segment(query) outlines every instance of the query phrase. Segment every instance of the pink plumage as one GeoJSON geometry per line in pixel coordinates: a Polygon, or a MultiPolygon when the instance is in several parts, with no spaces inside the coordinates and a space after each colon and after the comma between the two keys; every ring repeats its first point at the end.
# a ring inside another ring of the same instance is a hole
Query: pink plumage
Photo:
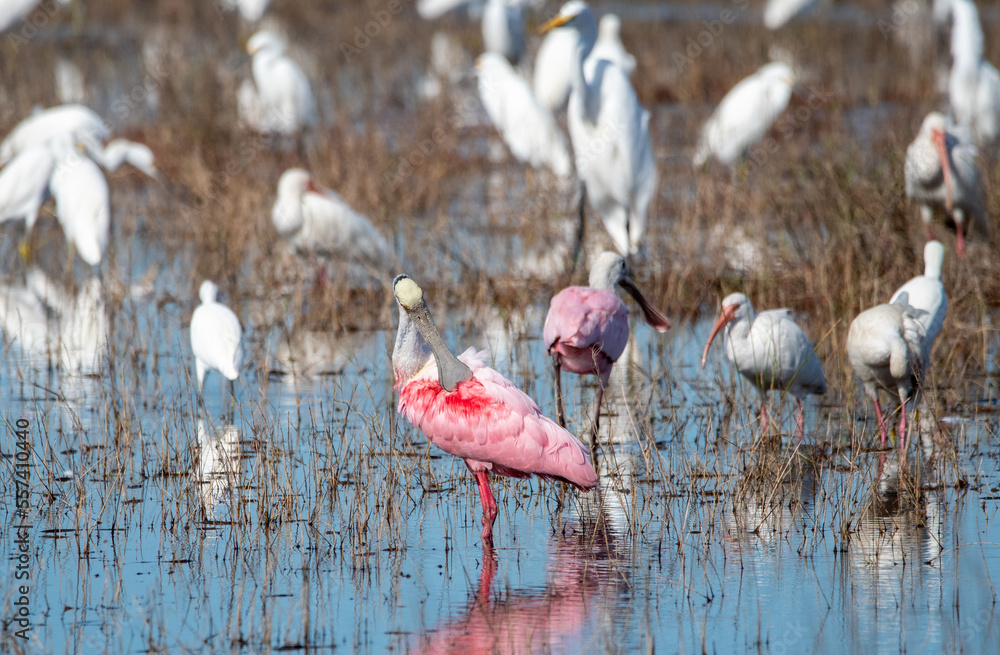
{"type": "Polygon", "coordinates": [[[573,373],[583,374],[598,373],[606,386],[613,364],[623,352],[629,336],[628,311],[623,302],[613,290],[584,287],[569,287],[554,295],[543,328],[544,343],[550,352],[555,351],[561,355],[561,367],[573,373]]]}
{"type": "Polygon", "coordinates": [[[596,487],[598,480],[583,444],[570,433],[542,414],[535,402],[499,373],[483,363],[486,352],[477,353],[471,348],[458,358],[472,370],[473,379],[462,381],[451,393],[442,388],[438,380],[437,367],[433,360],[411,379],[400,381],[398,411],[427,436],[430,441],[447,453],[463,458],[472,472],[488,471],[495,474],[520,478],[534,475],[565,481],[583,489],[596,487]]]}

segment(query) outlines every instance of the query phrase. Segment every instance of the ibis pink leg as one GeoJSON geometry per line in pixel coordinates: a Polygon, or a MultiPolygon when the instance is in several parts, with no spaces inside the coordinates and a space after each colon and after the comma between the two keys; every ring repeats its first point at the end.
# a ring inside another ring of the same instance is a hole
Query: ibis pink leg
{"type": "Polygon", "coordinates": [[[479,491],[483,508],[483,519],[482,517],[483,528],[481,536],[484,542],[488,542],[492,546],[492,530],[498,511],[498,507],[490,488],[488,478],[488,473],[485,471],[476,471],[474,474],[479,491]]]}
{"type": "Polygon", "coordinates": [[[883,419],[883,414],[877,397],[875,400],[875,404],[877,419],[880,431],[881,441],[881,448],[885,448],[885,444],[887,436],[883,419]]]}
{"type": "Polygon", "coordinates": [[[802,404],[801,400],[797,398],[796,400],[797,404],[797,411],[796,418],[798,429],[798,440],[800,444],[804,437],[804,416],[802,404]]]}
{"type": "Polygon", "coordinates": [[[760,412],[761,427],[762,435],[766,435],[768,424],[768,419],[766,407],[766,402],[762,402],[760,412]]]}
{"type": "Polygon", "coordinates": [[[957,240],[956,248],[957,254],[960,257],[964,256],[965,250],[964,227],[962,222],[956,222],[957,240]]]}

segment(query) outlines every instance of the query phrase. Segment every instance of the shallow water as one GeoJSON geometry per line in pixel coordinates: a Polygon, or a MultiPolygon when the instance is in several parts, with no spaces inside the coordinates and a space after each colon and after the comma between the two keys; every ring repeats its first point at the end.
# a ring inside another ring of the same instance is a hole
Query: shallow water
{"type": "MultiPolygon", "coordinates": [[[[465,465],[435,448],[396,415],[389,359],[395,318],[387,292],[381,330],[299,330],[286,312],[291,292],[247,284],[225,301],[237,309],[246,329],[247,363],[232,400],[217,373],[208,375],[203,409],[195,395],[187,328],[194,305],[197,253],[154,242],[143,210],[134,239],[117,232],[115,272],[97,290],[5,266],[0,419],[7,428],[0,442],[0,620],[14,615],[25,585],[31,635],[26,645],[10,635],[19,625],[5,622],[3,648],[45,652],[265,650],[580,652],[992,652],[1000,639],[995,587],[1000,581],[1000,443],[997,439],[994,382],[975,379],[968,401],[927,409],[903,471],[894,450],[875,450],[876,429],[850,383],[807,409],[808,437],[797,448],[790,402],[778,409],[781,437],[762,442],[754,410],[758,398],[714,350],[704,372],[699,359],[712,319],[676,323],[664,336],[638,323],[606,396],[599,453],[600,489],[587,493],[535,480],[492,482],[500,507],[493,553],[480,544],[480,503],[465,465]],[[17,421],[28,422],[31,496],[26,516],[16,510],[17,421]],[[27,569],[19,569],[19,542],[28,549],[27,569]],[[151,285],[138,282],[150,269],[160,271],[151,285]]],[[[442,205],[452,222],[452,258],[425,256],[434,228],[416,229],[416,243],[397,242],[410,271],[429,279],[501,275],[551,277],[560,269],[575,226],[567,219],[533,240],[522,234],[516,212],[530,182],[510,163],[465,175],[442,205]]],[[[552,372],[540,338],[548,298],[509,314],[491,306],[455,306],[430,298],[452,349],[487,348],[494,365],[554,416],[552,372]]],[[[596,390],[593,381],[564,376],[570,430],[586,435],[596,390]]],[[[695,22],[716,15],[718,7],[634,7],[623,9],[625,20],[668,19],[695,22]]],[[[863,138],[896,115],[895,104],[849,111],[844,121],[863,138]]],[[[691,196],[690,177],[665,184],[660,196],[691,196]]],[[[691,121],[691,111],[671,105],[654,108],[654,116],[691,121]]],[[[832,21],[872,23],[849,5],[830,14],[832,21]]],[[[159,115],[151,97],[129,116],[139,124],[159,115]]],[[[998,335],[989,331],[984,343],[988,373],[995,367],[998,335]]],[[[768,256],[748,238],[741,262],[768,256]]],[[[474,153],[490,152],[490,140],[478,137],[465,146],[474,153]]],[[[557,188],[551,196],[572,208],[572,188],[557,188]]],[[[363,127],[364,105],[345,110],[363,127]]],[[[105,113],[122,90],[105,89],[105,113]]],[[[830,380],[843,374],[837,362],[826,362],[830,380]]],[[[238,277],[251,279],[255,264],[248,259],[238,277]]],[[[40,256],[62,256],[55,246],[40,256]]]]}

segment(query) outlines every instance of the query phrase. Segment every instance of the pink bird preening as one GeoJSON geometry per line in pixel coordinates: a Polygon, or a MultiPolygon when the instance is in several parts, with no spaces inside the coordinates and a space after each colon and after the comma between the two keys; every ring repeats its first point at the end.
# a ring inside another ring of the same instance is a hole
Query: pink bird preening
{"type": "Polygon", "coordinates": [[[714,325],[704,349],[701,364],[704,370],[709,349],[717,334],[725,328],[724,342],[727,358],[735,364],[740,373],[757,387],[761,394],[761,433],[767,432],[766,394],[773,389],[789,392],[796,397],[797,409],[796,417],[799,441],[804,437],[804,422],[802,399],[810,394],[823,395],[826,391],[825,374],[816,354],[814,345],[791,317],[791,311],[787,309],[770,310],[757,314],[748,298],[743,293],[733,293],[723,299],[721,314],[714,325]]]}
{"type": "Polygon", "coordinates": [[[586,448],[576,437],[542,414],[536,403],[502,375],[484,364],[485,353],[470,349],[457,358],[448,349],[430,315],[419,286],[407,275],[399,275],[393,282],[394,294],[400,309],[399,323],[392,359],[399,399],[398,412],[424,433],[430,441],[446,452],[462,458],[475,477],[483,508],[483,542],[492,546],[492,529],[499,509],[489,487],[488,473],[521,479],[531,475],[564,481],[581,489],[594,488],[598,482],[597,474],[588,460],[586,448]]]}
{"type": "Polygon", "coordinates": [[[640,306],[648,323],[661,334],[670,328],[669,320],[645,298],[635,285],[624,259],[616,253],[603,252],[597,258],[591,270],[588,287],[567,287],[553,297],[545,322],[543,332],[544,343],[553,360],[557,403],[557,419],[565,427],[565,416],[562,399],[561,384],[561,369],[580,374],[594,374],[599,376],[600,382],[593,423],[591,445],[595,445],[604,390],[608,383],[613,365],[622,354],[629,337],[628,310],[614,290],[618,285],[634,297],[640,306]]]}
{"type": "Polygon", "coordinates": [[[920,206],[921,217],[927,228],[929,241],[934,239],[931,223],[935,210],[942,211],[953,218],[957,234],[956,251],[960,257],[965,251],[966,217],[984,235],[988,233],[988,223],[979,168],[976,162],[977,151],[973,145],[964,143],[950,130],[947,117],[937,112],[931,112],[923,121],[919,134],[907,149],[905,163],[906,197],[920,206]]]}

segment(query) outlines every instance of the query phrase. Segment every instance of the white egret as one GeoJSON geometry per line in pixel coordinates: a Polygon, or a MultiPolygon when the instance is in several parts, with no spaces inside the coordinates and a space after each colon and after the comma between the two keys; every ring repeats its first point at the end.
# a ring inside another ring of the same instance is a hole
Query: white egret
{"type": "Polygon", "coordinates": [[[821,0],[768,0],[764,10],[764,24],[768,29],[775,30],[781,27],[793,18],[805,14],[820,4],[821,0]]]}
{"type": "Polygon", "coordinates": [[[925,271],[923,275],[912,278],[895,292],[889,302],[908,305],[922,313],[915,319],[923,326],[924,336],[922,342],[921,361],[924,367],[929,365],[933,345],[943,326],[947,311],[947,296],[941,278],[944,255],[944,247],[939,241],[929,241],[925,244],[924,253],[925,271]]]}
{"type": "Polygon", "coordinates": [[[151,149],[144,144],[121,138],[110,140],[100,153],[99,162],[104,169],[110,172],[116,171],[122,164],[128,163],[148,176],[158,180],[162,178],[155,166],[155,157],[151,149]]]}
{"type": "Polygon", "coordinates": [[[795,79],[793,71],[786,63],[772,62],[761,67],[758,71],[739,82],[723,99],[703,128],[693,162],[696,167],[703,166],[712,155],[727,166],[733,165],[768,132],[774,123],[789,104],[795,79]]]}
{"type": "Polygon", "coordinates": [[[100,116],[86,106],[75,104],[58,106],[36,112],[20,122],[0,144],[0,164],[6,163],[21,151],[59,138],[83,144],[89,149],[96,150],[109,137],[109,131],[100,116]]]}
{"type": "Polygon", "coordinates": [[[262,115],[262,131],[288,135],[317,124],[317,111],[315,99],[308,79],[298,64],[285,55],[286,42],[273,32],[262,30],[251,37],[247,45],[247,52],[253,56],[252,68],[262,115]]]}
{"type": "Polygon", "coordinates": [[[44,145],[30,148],[19,153],[0,172],[0,221],[22,219],[26,222],[25,237],[21,247],[22,254],[26,254],[24,249],[37,218],[39,210],[47,195],[52,174],[56,164],[56,158],[51,149],[44,145]]]}
{"type": "MultiPolygon", "coordinates": [[[[566,25],[549,27],[535,57],[533,80],[534,95],[542,105],[554,112],[566,105],[572,88],[572,72],[578,49],[582,46],[582,57],[587,58],[595,45],[597,37],[597,27],[590,21],[581,21],[575,28],[566,25]]],[[[572,2],[563,7],[563,11],[570,11],[572,2]]],[[[580,0],[573,0],[584,7],[580,11],[587,7],[580,0]]]]}
{"type": "Polygon", "coordinates": [[[82,153],[68,151],[59,157],[50,182],[50,190],[55,201],[58,220],[63,229],[68,245],[77,252],[86,263],[92,266],[99,265],[107,248],[110,224],[110,212],[109,189],[105,176],[98,165],[82,153]]]}
{"type": "Polygon", "coordinates": [[[564,138],[551,113],[536,100],[528,83],[512,67],[505,57],[497,53],[484,53],[477,62],[479,77],[479,94],[488,115],[517,159],[534,167],[547,167],[560,177],[568,177],[571,172],[570,155],[564,138]]]}
{"type": "Polygon", "coordinates": [[[621,19],[615,14],[609,13],[602,16],[599,22],[597,40],[588,57],[606,60],[620,67],[630,76],[634,72],[636,65],[636,60],[625,48],[620,37],[621,19]]]}
{"type": "Polygon", "coordinates": [[[519,3],[514,0],[487,0],[484,10],[481,24],[484,48],[484,52],[500,53],[509,61],[516,64],[524,52],[525,44],[522,9],[519,3]]]}
{"type": "Polygon", "coordinates": [[[239,11],[240,15],[243,20],[251,23],[255,23],[260,21],[269,8],[272,0],[221,0],[224,7],[231,10],[235,9],[239,11]]]}
{"type": "Polygon", "coordinates": [[[977,144],[992,143],[1000,134],[1000,74],[994,66],[983,58],[984,40],[977,9],[972,0],[954,0],[951,4],[952,22],[951,47],[953,62],[949,83],[949,99],[958,126],[967,131],[977,144]]]}
{"type": "Polygon", "coordinates": [[[641,107],[626,73],[619,67],[605,60],[589,58],[584,62],[587,36],[596,32],[595,19],[586,3],[573,0],[562,7],[559,14],[542,27],[543,33],[560,26],[572,27],[579,34],[576,56],[571,66],[572,91],[569,99],[568,120],[578,173],[590,200],[602,217],[606,228],[619,251],[624,255],[634,254],[640,250],[646,227],[648,206],[655,193],[657,178],[649,131],[649,113],[641,107]]]}
{"type": "Polygon", "coordinates": [[[392,250],[388,243],[368,219],[354,211],[337,193],[315,184],[310,174],[303,169],[293,168],[284,172],[279,181],[277,198],[272,211],[272,221],[277,230],[296,250],[312,254],[350,256],[373,263],[387,263],[393,259],[392,250]]]}
{"type": "Polygon", "coordinates": [[[931,223],[935,209],[952,216],[957,232],[956,252],[962,257],[965,250],[965,221],[967,214],[971,221],[984,235],[989,232],[980,174],[976,159],[977,152],[974,146],[962,142],[950,131],[947,117],[937,112],[932,112],[924,119],[917,137],[907,149],[905,163],[906,197],[920,206],[921,217],[928,230],[928,241],[934,238],[931,223]]]}
{"type": "Polygon", "coordinates": [[[196,359],[196,372],[199,396],[202,392],[204,379],[207,371],[216,370],[231,382],[239,377],[243,359],[242,330],[239,320],[233,311],[216,300],[218,289],[213,282],[207,280],[202,283],[199,292],[201,303],[194,311],[191,319],[190,330],[191,347],[196,359]]]}
{"type": "Polygon", "coordinates": [[[804,422],[802,399],[811,394],[824,395],[827,388],[824,370],[815,352],[815,347],[805,333],[793,320],[791,310],[779,309],[756,313],[749,299],[743,293],[732,293],[722,301],[722,311],[711,332],[702,355],[701,364],[704,369],[710,346],[718,333],[725,327],[724,344],[727,357],[737,368],[741,374],[757,387],[761,394],[761,431],[767,433],[766,395],[769,390],[786,391],[796,397],[797,409],[796,417],[800,441],[804,435],[804,422]]]}

